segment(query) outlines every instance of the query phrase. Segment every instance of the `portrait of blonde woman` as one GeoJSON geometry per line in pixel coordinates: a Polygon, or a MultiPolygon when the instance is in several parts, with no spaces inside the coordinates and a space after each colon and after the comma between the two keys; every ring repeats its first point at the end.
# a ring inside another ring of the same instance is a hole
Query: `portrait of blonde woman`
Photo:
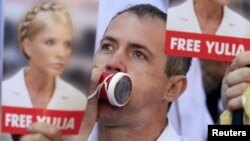
{"type": "Polygon", "coordinates": [[[80,107],[77,106],[76,102],[85,103],[86,101],[85,95],[63,80],[59,77],[67,66],[71,55],[72,47],[71,48],[73,29],[69,13],[64,8],[57,4],[53,3],[46,3],[37,6],[27,13],[24,19],[20,24],[18,33],[20,46],[21,51],[27,60],[27,65],[22,68],[13,76],[3,81],[2,87],[3,85],[2,95],[3,93],[2,104],[5,105],[38,108],[61,109],[67,110],[68,109],[84,109],[84,106],[80,107]],[[62,99],[68,99],[68,101],[73,100],[69,103],[62,99]]]}
{"type": "Polygon", "coordinates": [[[27,65],[21,68],[13,75],[9,77],[2,82],[2,106],[20,107],[42,109],[70,111],[72,110],[77,111],[85,111],[87,100],[85,94],[64,80],[60,77],[67,67],[72,54],[73,28],[73,24],[69,12],[62,6],[56,3],[42,3],[32,8],[25,16],[19,25],[18,32],[18,38],[20,51],[25,57],[27,61],[27,65]]]}

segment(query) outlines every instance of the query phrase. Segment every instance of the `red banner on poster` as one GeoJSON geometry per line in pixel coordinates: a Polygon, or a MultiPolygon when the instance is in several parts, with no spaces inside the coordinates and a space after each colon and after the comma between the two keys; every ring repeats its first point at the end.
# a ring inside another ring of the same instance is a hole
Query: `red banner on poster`
{"type": "Polygon", "coordinates": [[[221,61],[232,61],[238,54],[247,50],[250,50],[250,39],[238,38],[234,37],[218,36],[203,34],[184,32],[166,30],[166,41],[165,52],[167,55],[171,55],[189,57],[196,57],[206,59],[221,61]]]}
{"type": "Polygon", "coordinates": [[[3,106],[2,109],[2,132],[6,132],[14,134],[25,134],[27,133],[27,129],[31,124],[36,122],[40,122],[53,125],[57,127],[57,128],[61,130],[62,134],[67,135],[71,135],[78,134],[82,120],[84,115],[84,111],[70,111],[50,110],[45,109],[25,108],[3,106]]]}

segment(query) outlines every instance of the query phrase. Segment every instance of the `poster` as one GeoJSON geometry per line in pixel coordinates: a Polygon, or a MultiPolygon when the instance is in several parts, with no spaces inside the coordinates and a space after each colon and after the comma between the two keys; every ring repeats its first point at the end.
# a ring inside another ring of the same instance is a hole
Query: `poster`
{"type": "Polygon", "coordinates": [[[87,103],[87,95],[92,67],[92,61],[94,49],[96,24],[97,23],[98,1],[88,0],[83,1],[79,0],[69,1],[62,1],[58,0],[48,1],[43,0],[37,1],[30,0],[26,1],[22,1],[8,0],[3,7],[4,12],[4,35],[3,56],[1,60],[3,60],[3,76],[1,92],[2,111],[1,124],[3,133],[9,133],[19,135],[27,133],[27,127],[35,122],[41,122],[54,125],[61,130],[63,135],[73,135],[77,134],[84,118],[84,113],[87,103]]]}
{"type": "Polygon", "coordinates": [[[186,0],[172,2],[168,10],[168,15],[166,29],[166,46],[165,53],[170,55],[174,55],[190,57],[196,57],[204,59],[226,61],[230,61],[236,56],[242,52],[249,50],[250,36],[250,19],[247,15],[247,9],[240,8],[243,6],[246,7],[250,5],[245,1],[219,1],[212,3],[207,4],[203,1],[186,0]],[[212,11],[205,7],[212,7],[214,9],[212,11]],[[204,8],[200,8],[203,6],[204,8]]]}
{"type": "Polygon", "coordinates": [[[195,141],[207,140],[207,136],[211,133],[208,132],[208,125],[213,125],[219,123],[218,119],[220,115],[224,110],[220,96],[222,80],[226,69],[232,60],[240,53],[249,49],[250,36],[249,31],[249,20],[250,22],[249,12],[250,2],[247,0],[239,0],[235,1],[231,0],[214,0],[208,2],[207,0],[170,0],[168,12],[168,16],[166,26],[165,54],[170,55],[186,57],[192,57],[192,64],[187,75],[188,81],[188,85],[186,90],[182,96],[174,103],[172,103],[172,109],[170,109],[169,116],[171,123],[172,122],[178,133],[186,137],[190,140],[195,141]],[[211,14],[209,18],[202,22],[206,16],[205,15],[199,16],[202,13],[211,14]],[[217,16],[217,23],[212,19],[217,16]],[[203,7],[198,10],[199,6],[203,3],[203,7]],[[218,9],[214,8],[213,3],[217,5],[218,9]],[[210,12],[218,11],[215,13],[210,13],[210,12]],[[205,11],[210,9],[212,11],[205,11]],[[173,117],[171,121],[171,115],[173,117]]]}

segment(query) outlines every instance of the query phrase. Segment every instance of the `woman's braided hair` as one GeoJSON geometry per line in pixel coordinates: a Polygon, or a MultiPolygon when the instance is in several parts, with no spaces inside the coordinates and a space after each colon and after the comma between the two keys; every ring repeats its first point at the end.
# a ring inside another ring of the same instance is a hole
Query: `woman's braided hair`
{"type": "Polygon", "coordinates": [[[46,12],[51,14],[54,21],[59,20],[64,22],[72,26],[72,23],[71,18],[69,13],[65,8],[60,5],[56,3],[43,3],[41,4],[36,6],[28,12],[22,21],[19,25],[18,32],[18,40],[22,51],[27,59],[29,59],[29,57],[24,51],[22,45],[23,40],[26,38],[32,38],[33,36],[44,28],[46,24],[43,24],[51,17],[46,17],[46,18],[41,24],[41,21],[36,22],[34,21],[38,15],[39,14],[43,12],[46,12]],[[37,23],[41,25],[33,28],[34,24],[38,24],[37,23]],[[58,17],[60,18],[57,18],[58,17]]]}

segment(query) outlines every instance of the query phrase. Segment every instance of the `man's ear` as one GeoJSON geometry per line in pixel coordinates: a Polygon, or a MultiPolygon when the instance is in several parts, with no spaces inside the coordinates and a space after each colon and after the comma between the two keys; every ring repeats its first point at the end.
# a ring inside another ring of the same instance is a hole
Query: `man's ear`
{"type": "Polygon", "coordinates": [[[31,50],[32,48],[31,43],[29,39],[25,38],[22,42],[21,44],[23,45],[21,46],[24,53],[29,57],[31,57],[31,50]]]}
{"type": "Polygon", "coordinates": [[[185,90],[187,86],[187,79],[185,75],[175,75],[177,76],[172,76],[170,77],[167,85],[165,94],[164,98],[168,101],[170,102],[175,101],[178,97],[182,95],[182,94],[185,90]]]}

